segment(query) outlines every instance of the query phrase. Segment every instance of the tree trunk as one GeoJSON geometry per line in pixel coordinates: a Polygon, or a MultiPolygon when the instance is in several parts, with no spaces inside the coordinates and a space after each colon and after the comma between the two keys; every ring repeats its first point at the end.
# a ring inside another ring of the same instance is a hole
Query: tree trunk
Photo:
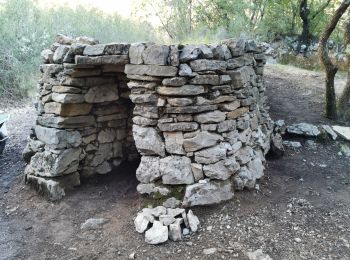
{"type": "Polygon", "coordinates": [[[305,54],[310,44],[310,21],[309,17],[310,11],[308,5],[308,1],[306,0],[301,0],[300,5],[299,13],[300,17],[302,20],[303,24],[303,28],[301,36],[300,36],[298,45],[297,50],[298,54],[300,52],[301,48],[302,45],[306,45],[306,47],[304,51],[305,54]]]}
{"type": "Polygon", "coordinates": [[[348,47],[350,43],[350,16],[349,16],[346,24],[346,28],[344,34],[344,44],[346,52],[347,60],[347,81],[344,89],[339,99],[338,104],[338,112],[340,116],[347,120],[349,120],[349,118],[345,118],[350,115],[349,111],[350,109],[349,103],[350,99],[350,54],[348,48],[348,47]]]}
{"type": "Polygon", "coordinates": [[[338,23],[340,19],[350,5],[350,0],[344,0],[335,12],[331,20],[325,29],[321,36],[319,44],[319,56],[320,60],[324,66],[326,71],[326,117],[332,119],[336,119],[337,115],[336,102],[336,98],[334,86],[334,79],[336,74],[338,70],[338,66],[332,62],[328,54],[327,42],[330,36],[334,30],[338,23]]]}

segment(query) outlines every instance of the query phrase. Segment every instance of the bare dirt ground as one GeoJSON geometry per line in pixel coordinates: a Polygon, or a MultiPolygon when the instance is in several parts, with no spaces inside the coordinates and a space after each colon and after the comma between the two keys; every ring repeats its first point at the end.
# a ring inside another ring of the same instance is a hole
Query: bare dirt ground
{"type": "MultiPolygon", "coordinates": [[[[136,259],[247,259],[246,252],[261,249],[275,259],[350,259],[350,158],[338,154],[343,141],[325,143],[317,140],[317,151],[304,148],[297,150],[288,150],[282,159],[268,161],[265,177],[260,183],[260,190],[237,192],[234,200],[217,206],[194,208],[194,213],[200,217],[202,227],[197,233],[180,242],[169,242],[155,247],[145,244],[143,236],[134,231],[133,218],[145,203],[136,192],[135,165],[126,165],[119,171],[112,174],[91,180],[72,192],[59,203],[49,202],[23,183],[22,174],[24,165],[21,159],[21,152],[25,145],[28,132],[35,119],[34,111],[30,104],[17,108],[1,108],[12,115],[9,126],[11,137],[3,156],[0,157],[0,259],[127,259],[131,253],[135,253],[136,259]],[[102,217],[110,220],[98,230],[80,230],[80,224],[92,217],[102,217]],[[204,256],[203,249],[216,248],[216,253],[204,256]]],[[[320,73],[279,66],[269,66],[266,70],[266,83],[271,106],[271,115],[273,119],[284,119],[289,123],[299,122],[322,123],[331,123],[322,116],[323,75],[320,73]]]]}

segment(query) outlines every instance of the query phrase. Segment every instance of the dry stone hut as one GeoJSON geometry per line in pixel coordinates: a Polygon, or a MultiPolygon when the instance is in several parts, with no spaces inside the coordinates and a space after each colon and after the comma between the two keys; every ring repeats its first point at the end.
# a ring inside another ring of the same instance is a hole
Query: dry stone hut
{"type": "Polygon", "coordinates": [[[46,193],[53,199],[59,199],[65,194],[65,190],[80,184],[80,179],[97,174],[106,174],[125,161],[140,160],[139,166],[135,174],[140,183],[136,189],[142,194],[169,196],[174,188],[183,187],[181,197],[184,206],[204,205],[232,199],[234,189],[253,188],[257,180],[263,176],[265,156],[269,149],[272,123],[267,110],[263,73],[265,59],[262,49],[252,41],[230,39],[211,45],[163,45],[151,43],[126,44],[122,43],[100,44],[95,40],[84,37],[73,39],[60,35],[50,49],[43,51],[43,63],[40,68],[42,73],[38,88],[37,120],[24,154],[28,164],[25,170],[26,181],[46,193]]]}

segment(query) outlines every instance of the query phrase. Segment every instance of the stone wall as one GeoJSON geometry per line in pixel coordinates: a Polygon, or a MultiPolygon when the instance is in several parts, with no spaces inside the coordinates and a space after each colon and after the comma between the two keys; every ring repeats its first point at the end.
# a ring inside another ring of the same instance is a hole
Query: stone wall
{"type": "Polygon", "coordinates": [[[140,193],[155,196],[176,196],[182,198],[184,206],[202,205],[215,203],[232,198],[234,189],[253,188],[257,179],[263,176],[264,155],[269,151],[272,123],[268,115],[263,80],[263,69],[265,57],[260,48],[252,41],[230,39],[214,45],[162,45],[150,43],[123,44],[119,43],[99,44],[94,40],[84,37],[73,39],[60,35],[50,50],[43,51],[42,75],[39,86],[38,118],[24,155],[29,163],[25,171],[26,180],[55,199],[62,198],[65,189],[79,184],[80,178],[109,172],[124,161],[137,159],[141,155],[141,161],[135,175],[140,182],[137,189],[140,193]]]}

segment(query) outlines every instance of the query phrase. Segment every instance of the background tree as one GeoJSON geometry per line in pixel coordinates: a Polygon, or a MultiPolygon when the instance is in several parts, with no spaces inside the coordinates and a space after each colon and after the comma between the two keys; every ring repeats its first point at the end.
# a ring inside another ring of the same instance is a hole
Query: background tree
{"type": "Polygon", "coordinates": [[[326,73],[326,117],[332,119],[336,119],[337,117],[336,96],[335,92],[334,83],[335,76],[338,70],[337,64],[333,62],[329,56],[328,50],[327,43],[331,35],[335,29],[340,19],[346,11],[350,4],[350,0],[344,0],[336,10],[329,23],[326,27],[323,33],[320,38],[319,47],[319,56],[321,61],[324,66],[326,73]]]}

